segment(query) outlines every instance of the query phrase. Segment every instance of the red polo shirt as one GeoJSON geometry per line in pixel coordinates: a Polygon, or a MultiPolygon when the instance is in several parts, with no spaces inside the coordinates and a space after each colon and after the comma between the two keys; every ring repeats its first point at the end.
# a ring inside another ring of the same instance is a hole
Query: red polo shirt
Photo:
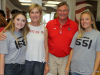
{"type": "Polygon", "coordinates": [[[57,57],[64,57],[68,55],[69,55],[71,49],[70,46],[72,39],[75,33],[78,29],[78,25],[73,21],[68,18],[67,22],[61,27],[60,28],[60,24],[57,17],[56,19],[49,21],[46,26],[48,30],[48,42],[49,52],[52,54],[57,57]]]}

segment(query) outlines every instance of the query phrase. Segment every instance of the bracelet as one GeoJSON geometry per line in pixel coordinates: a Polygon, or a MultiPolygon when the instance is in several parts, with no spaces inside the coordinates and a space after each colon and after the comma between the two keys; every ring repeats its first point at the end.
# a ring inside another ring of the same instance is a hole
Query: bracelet
{"type": "Polygon", "coordinates": [[[70,72],[68,71],[63,71],[68,73],[70,72]]]}
{"type": "Polygon", "coordinates": [[[46,63],[44,64],[48,64],[50,63],[46,63]]]}

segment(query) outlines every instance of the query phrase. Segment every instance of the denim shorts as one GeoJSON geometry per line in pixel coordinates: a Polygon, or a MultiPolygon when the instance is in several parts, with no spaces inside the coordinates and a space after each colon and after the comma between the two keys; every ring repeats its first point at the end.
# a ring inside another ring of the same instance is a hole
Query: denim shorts
{"type": "Polygon", "coordinates": [[[36,61],[27,61],[26,59],[25,63],[26,67],[25,65],[26,69],[26,75],[44,75],[44,73],[45,63],[36,61]]]}
{"type": "Polygon", "coordinates": [[[25,64],[5,64],[5,66],[4,75],[25,75],[25,64]]]}

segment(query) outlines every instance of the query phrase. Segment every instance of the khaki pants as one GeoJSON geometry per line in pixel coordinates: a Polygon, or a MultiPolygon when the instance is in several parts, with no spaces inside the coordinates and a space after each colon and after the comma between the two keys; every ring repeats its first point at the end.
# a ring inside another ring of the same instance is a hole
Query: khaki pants
{"type": "Polygon", "coordinates": [[[68,56],[64,57],[57,57],[49,53],[49,66],[50,70],[48,74],[46,75],[57,75],[57,73],[60,75],[65,75],[65,71],[64,73],[66,65],[67,64],[68,56]]]}

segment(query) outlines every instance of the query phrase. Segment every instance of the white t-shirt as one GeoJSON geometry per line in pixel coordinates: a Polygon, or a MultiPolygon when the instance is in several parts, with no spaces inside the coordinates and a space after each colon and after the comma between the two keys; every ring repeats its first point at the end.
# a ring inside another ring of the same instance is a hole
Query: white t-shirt
{"type": "Polygon", "coordinates": [[[27,47],[26,56],[26,60],[30,61],[34,61],[45,62],[45,55],[44,42],[44,26],[42,25],[36,27],[34,26],[29,25],[30,29],[30,31],[27,36],[27,47]]]}

